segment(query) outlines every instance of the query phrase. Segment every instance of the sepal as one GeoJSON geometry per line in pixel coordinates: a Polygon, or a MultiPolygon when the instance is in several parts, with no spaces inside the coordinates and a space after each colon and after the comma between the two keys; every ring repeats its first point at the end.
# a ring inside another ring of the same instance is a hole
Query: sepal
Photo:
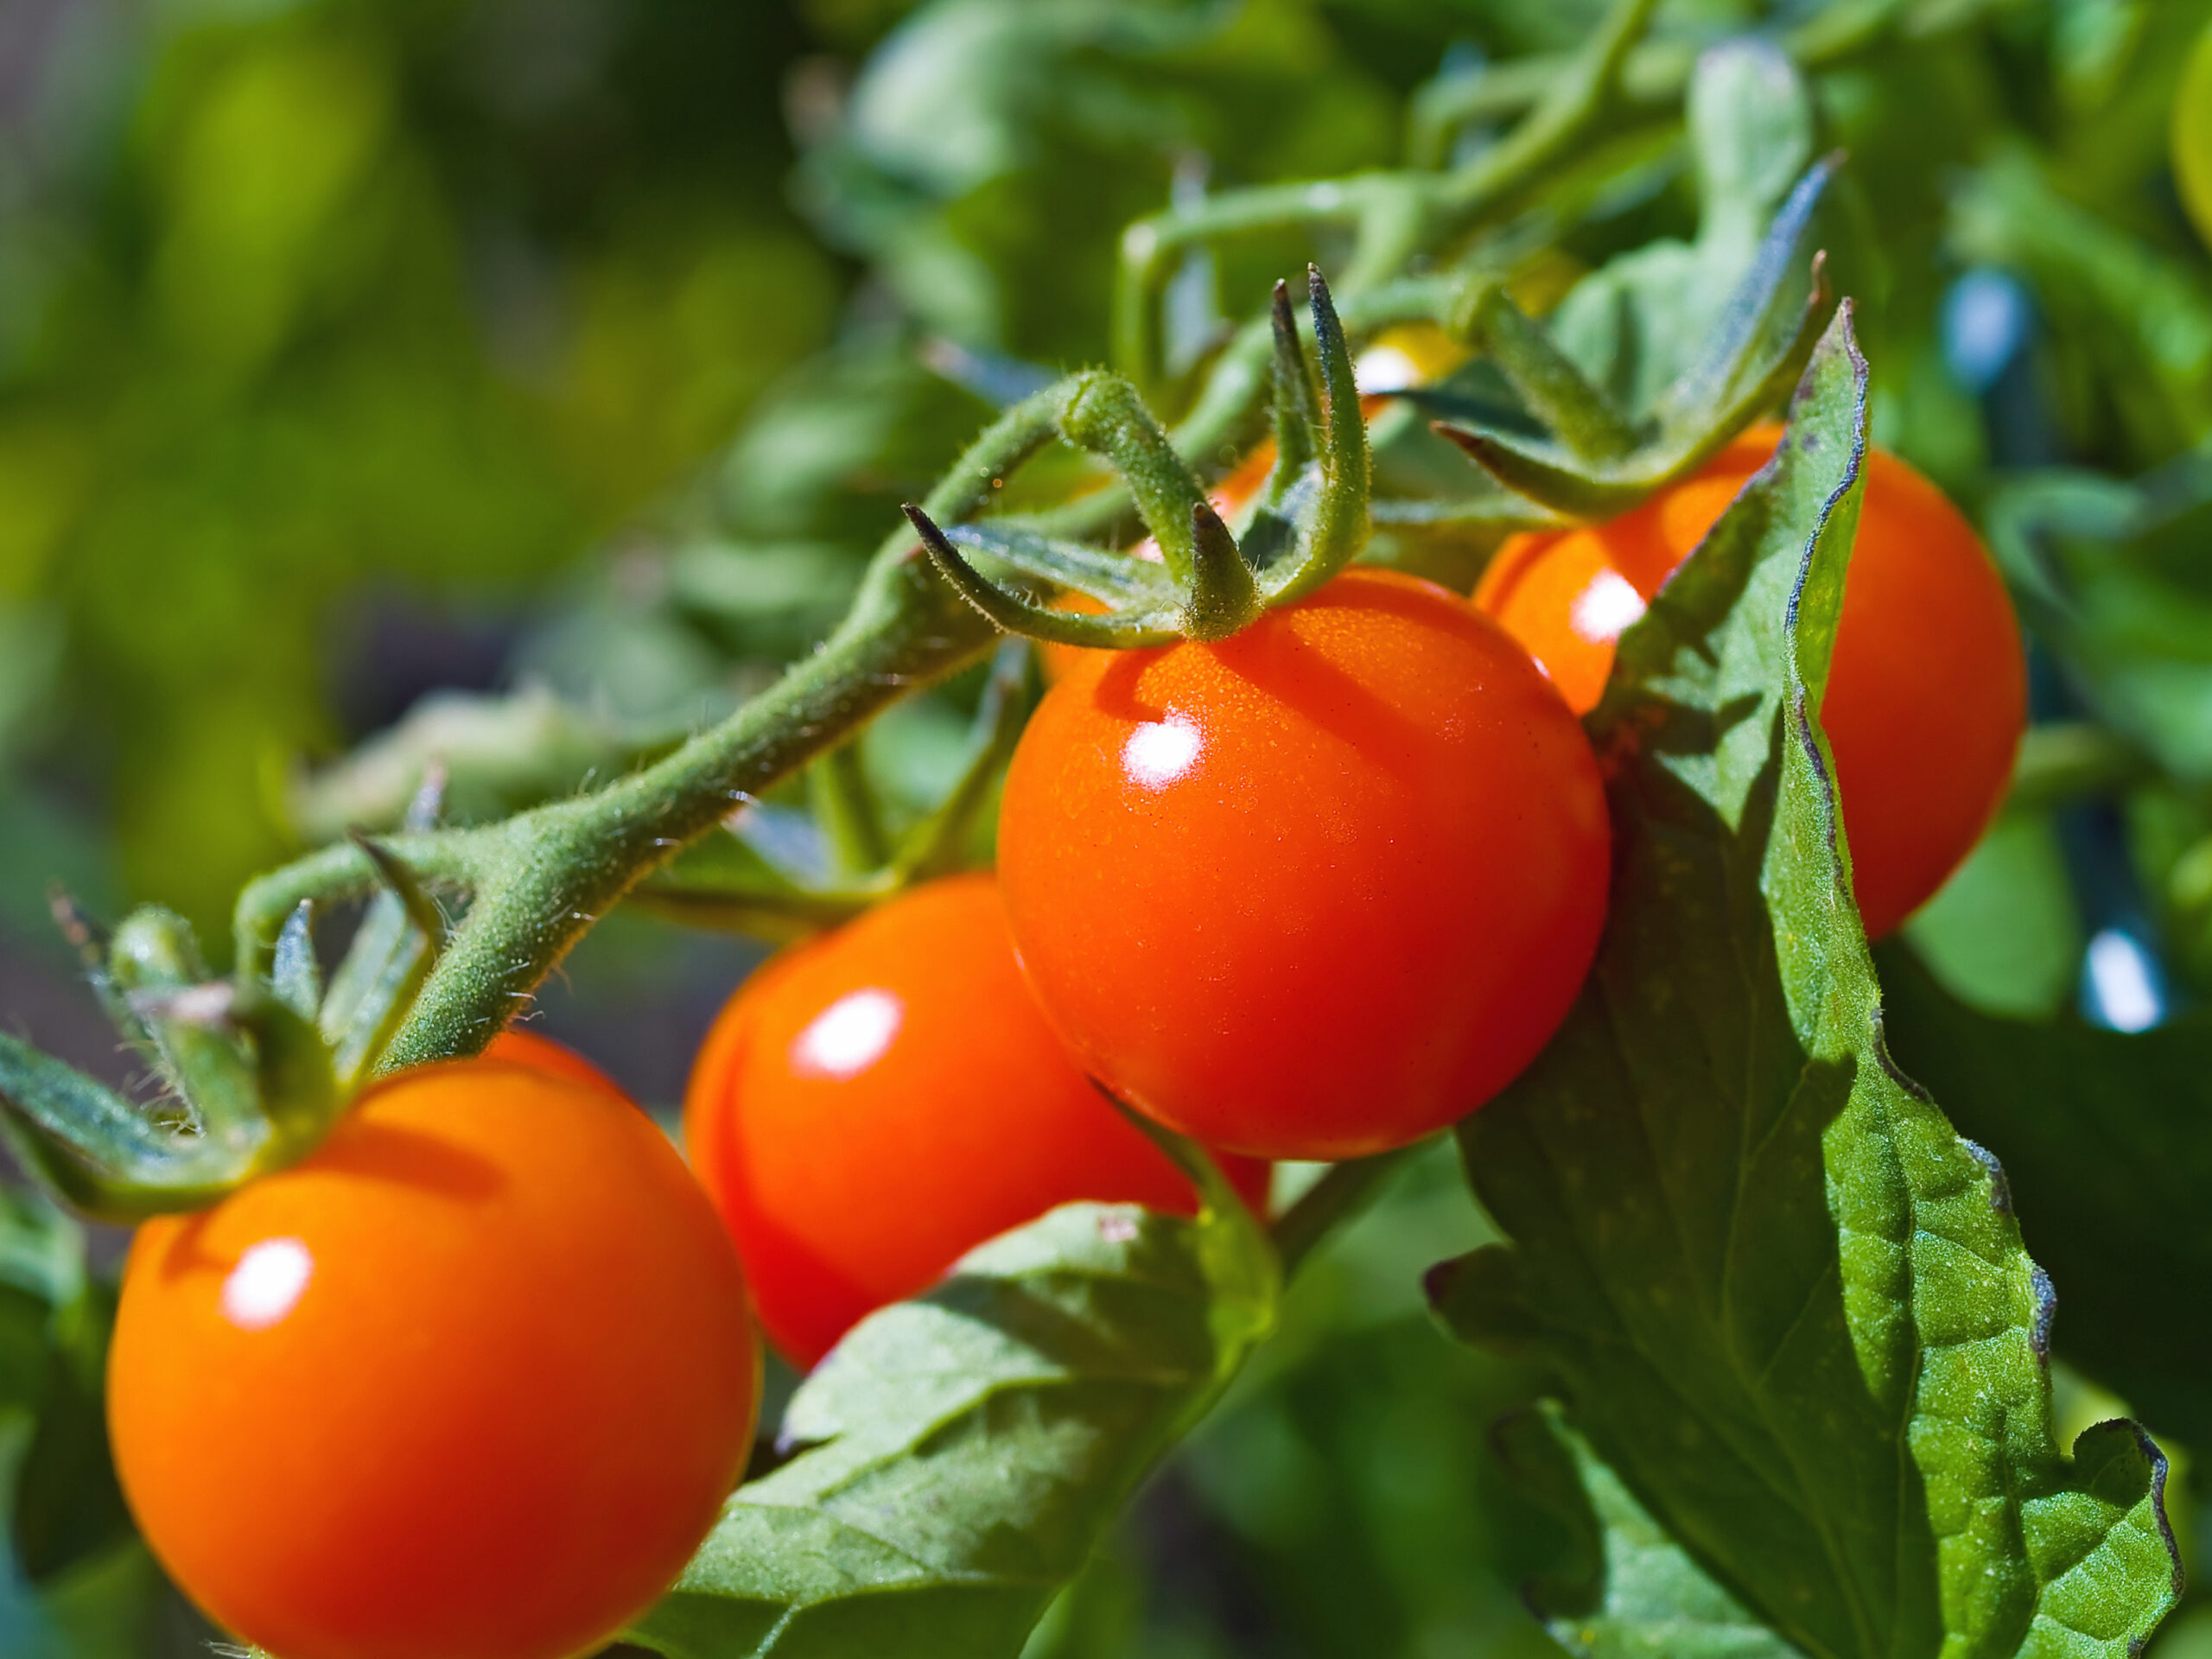
{"type": "Polygon", "coordinates": [[[128,1225],[161,1213],[201,1208],[218,1200],[247,1174],[263,1142],[251,1135],[208,1136],[186,1126],[165,1126],[88,1077],[10,1036],[0,1033],[0,1132],[17,1160],[74,1210],[94,1219],[128,1225]]]}
{"type": "Polygon", "coordinates": [[[1261,609],[1261,594],[1236,540],[1211,504],[1202,501],[1192,507],[1191,529],[1194,558],[1190,596],[1182,611],[1183,632],[1192,639],[1213,640],[1229,638],[1254,619],[1261,609]]]}
{"type": "Polygon", "coordinates": [[[942,535],[963,552],[979,555],[1014,575],[1077,593],[1114,607],[1151,606],[1165,608],[1174,604],[1174,590],[1164,564],[1046,535],[1019,524],[988,522],[945,527],[942,535]]]}
{"type": "Polygon", "coordinates": [[[313,1020],[322,1002],[323,987],[320,964],[315,954],[312,935],[313,903],[303,899],[293,910],[278,936],[270,975],[272,995],[302,1017],[313,1020]]]}
{"type": "Polygon", "coordinates": [[[405,903],[389,890],[378,893],[365,907],[350,947],[332,978],[316,1021],[320,1035],[333,1051],[334,1069],[340,1078],[353,1083],[365,1079],[379,1063],[435,962],[435,953],[423,931],[410,919],[405,903]]]}
{"type": "MultiPolygon", "coordinates": [[[[1095,615],[1057,610],[1028,598],[985,576],[959,552],[944,533],[918,506],[908,503],[904,509],[939,571],[963,598],[1004,631],[1032,639],[1090,648],[1123,649],[1170,644],[1181,636],[1172,618],[1147,613],[1095,615]]],[[[1183,537],[1187,550],[1189,531],[1183,537]]]]}
{"type": "Polygon", "coordinates": [[[1599,389],[1592,385],[1547,332],[1517,307],[1500,283],[1484,283],[1473,289],[1458,331],[1496,364],[1530,410],[1550,427],[1567,448],[1587,462],[1611,462],[1633,453],[1643,435],[1599,389]]]}
{"type": "Polygon", "coordinates": [[[1627,453],[1608,461],[1579,452],[1559,426],[1559,442],[1535,441],[1498,426],[1437,422],[1434,429],[1457,443],[1506,488],[1571,518],[1601,519],[1628,511],[1652,493],[1694,474],[1747,425],[1780,403],[1802,374],[1831,308],[1821,256],[1809,248],[1814,213],[1840,161],[1833,156],[1811,168],[1780,211],[1699,359],[1662,393],[1652,410],[1650,435],[1627,453]]]}
{"type": "Polygon", "coordinates": [[[1276,458],[1262,498],[1268,507],[1280,509],[1292,484],[1319,461],[1313,439],[1320,422],[1319,399],[1300,339],[1287,283],[1278,279],[1273,289],[1270,314],[1272,345],[1272,418],[1276,458]]]}

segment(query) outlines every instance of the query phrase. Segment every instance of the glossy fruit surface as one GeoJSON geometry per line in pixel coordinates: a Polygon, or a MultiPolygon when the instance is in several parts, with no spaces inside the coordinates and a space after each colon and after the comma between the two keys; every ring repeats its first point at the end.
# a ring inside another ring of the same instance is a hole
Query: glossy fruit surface
{"type": "Polygon", "coordinates": [[[590,1650],[654,1600],[682,1568],[743,1471],[760,1381],[741,1269],[709,1201],[652,1121],[607,1091],[488,1058],[421,1068],[369,1091],[307,1162],[250,1185],[208,1211],[146,1224],[131,1248],[111,1351],[108,1407],[118,1470],[135,1515],[162,1563],[219,1624],[285,1659],[556,1659],[590,1650]]]}
{"type": "MultiPolygon", "coordinates": [[[[1168,1159],[1096,1092],[1052,1034],[1019,972],[995,881],[970,875],[931,883],[773,961],[739,988],[700,1052],[686,1102],[686,1135],[693,1161],[721,1207],[745,1258],[761,1324],[781,1352],[810,1367],[868,1312],[926,1289],[966,1250],[1067,1201],[1128,1201],[1185,1215],[1196,1210],[1195,1192],[1168,1159]]],[[[1245,1160],[1225,1169],[1250,1203],[1263,1204],[1268,1168],[1245,1160]]]]}
{"type": "Polygon", "coordinates": [[[1015,753],[1001,807],[1000,872],[1022,959],[1049,1016],[1084,1065],[1141,1109],[1209,1143],[1263,1157],[1338,1158],[1407,1143],[1481,1105],[1528,1063],[1567,1011],[1591,960],[1605,911],[1609,836],[1599,775],[1579,724],[1518,645],[1465,601],[1432,584],[1391,573],[1357,570],[1224,641],[1095,655],[1044,698],[1015,753]]]}
{"type": "Polygon", "coordinates": [[[599,1067],[566,1045],[519,1028],[511,1027],[499,1033],[486,1048],[483,1058],[520,1065],[620,1096],[620,1088],[599,1067]]]}
{"type": "MultiPolygon", "coordinates": [[[[1980,838],[2006,790],[2025,716],[2025,667],[2018,626],[2001,580],[1974,529],[1931,482],[1897,457],[1870,450],[1863,503],[1821,720],[1834,751],[1861,916],[1870,938],[1887,934],[1936,891],[1980,838]]],[[[1594,707],[1610,672],[1616,640],[1776,448],[1779,427],[1747,430],[1698,476],[1605,524],[1510,539],[1485,573],[1474,597],[1529,647],[1578,712],[1594,707]]]]}

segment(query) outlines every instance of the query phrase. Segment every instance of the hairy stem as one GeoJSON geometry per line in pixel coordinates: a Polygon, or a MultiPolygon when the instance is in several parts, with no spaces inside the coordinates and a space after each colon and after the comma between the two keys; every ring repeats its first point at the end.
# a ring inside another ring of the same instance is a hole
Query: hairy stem
{"type": "MultiPolygon", "coordinates": [[[[844,739],[888,702],[949,675],[989,650],[996,631],[941,579],[910,532],[900,531],[883,543],[846,618],[825,645],[733,715],[654,764],[588,797],[548,804],[493,827],[397,836],[378,845],[423,883],[467,892],[473,901],[382,1062],[384,1071],[481,1051],[588,926],[635,884],[743,804],[844,739]]],[[[238,975],[250,984],[267,976],[283,923],[301,900],[361,896],[378,883],[377,868],[357,844],[328,848],[248,887],[237,908],[238,975]]],[[[1064,390],[1056,387],[1014,406],[980,436],[929,497],[929,511],[950,519],[973,516],[1013,469],[1052,436],[1064,390]]]]}

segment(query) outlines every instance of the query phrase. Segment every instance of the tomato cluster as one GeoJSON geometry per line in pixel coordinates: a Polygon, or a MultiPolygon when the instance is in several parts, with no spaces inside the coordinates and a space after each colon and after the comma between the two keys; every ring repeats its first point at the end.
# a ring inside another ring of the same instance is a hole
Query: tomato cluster
{"type": "MultiPolygon", "coordinates": [[[[510,1032],[482,1058],[409,1071],[368,1091],[315,1156],[198,1214],[149,1224],[132,1247],[114,1340],[110,1406],[118,1470],[153,1548],[212,1616],[287,1659],[561,1659],[616,1632],[674,1578],[743,1471],[759,1389],[753,1317],[792,1362],[810,1367],[872,1310],[925,1291],[976,1244],[1071,1200],[1122,1201],[1192,1214],[1200,1195],[1124,1106],[1205,1145],[1249,1208],[1264,1213],[1272,1160],[1342,1160],[1408,1144],[1482,1106],[1529,1063],[1580,993],[1607,913],[1611,836],[1601,775],[1577,717],[1602,695],[1617,635],[1649,601],[1777,441],[1751,432],[1699,476],[1612,523],[1510,542],[1471,600],[1405,575],[1356,570],[1214,642],[1064,653],[1007,771],[997,873],[931,881],[767,963],[729,1001],[696,1060],[683,1121],[696,1181],[657,1128],[600,1071],[559,1046],[510,1032]]],[[[1873,454],[1825,709],[1868,929],[1885,931],[1929,894],[1980,834],[2004,785],[2023,717],[2021,651],[2005,592],[1965,521],[1910,467],[1873,454]]]]}
{"type": "MultiPolygon", "coordinates": [[[[1170,1160],[1098,1092],[1057,1040],[1022,979],[996,881],[977,874],[931,883],[774,962],[744,984],[717,1020],[698,1057],[686,1103],[685,1133],[695,1166],[720,1205],[752,1274],[755,1308],[768,1336],[792,1360],[810,1365],[868,1312],[923,1291],[969,1248],[1065,1202],[1126,1201],[1189,1215],[1198,1207],[1194,1190],[1170,1160]]],[[[1254,1160],[1224,1159],[1225,1171],[1254,1207],[1264,1209],[1268,1167],[1254,1160]]]]}

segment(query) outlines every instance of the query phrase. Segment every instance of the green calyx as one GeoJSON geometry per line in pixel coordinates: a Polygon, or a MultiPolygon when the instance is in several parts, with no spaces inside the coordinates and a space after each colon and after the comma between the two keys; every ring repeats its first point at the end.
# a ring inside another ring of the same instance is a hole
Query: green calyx
{"type": "Polygon", "coordinates": [[[1815,162],[1781,205],[1700,349],[1647,406],[1626,412],[1582,373],[1547,330],[1520,310],[1497,282],[1471,283],[1463,290],[1449,322],[1452,331],[1495,364],[1527,409],[1550,429],[1547,440],[1484,422],[1437,421],[1433,424],[1505,489],[1569,518],[1599,519],[1629,511],[1655,493],[1694,474],[1745,427],[1777,407],[1801,376],[1834,309],[1817,240],[1816,212],[1843,160],[1839,154],[1815,162]]]}
{"type": "Polygon", "coordinates": [[[98,1219],[128,1224],[156,1214],[205,1207],[249,1179],[296,1162],[317,1145],[354,1092],[318,1027],[272,992],[242,993],[226,979],[149,985],[126,947],[157,932],[193,953],[183,922],[164,912],[136,914],[118,931],[106,982],[119,993],[110,1006],[128,1043],[150,1063],[163,1094],[150,1109],[129,1100],[13,1038],[0,1033],[0,1129],[13,1153],[80,1211],[98,1219]]]}
{"type": "Polygon", "coordinates": [[[111,1020],[160,1088],[150,1104],[132,1101],[15,1039],[0,1033],[0,1132],[16,1155],[83,1214],[119,1224],[208,1206],[251,1179],[296,1164],[315,1150],[376,1071],[445,940],[442,914],[423,881],[381,845],[357,834],[353,841],[385,884],[365,909],[346,955],[325,990],[310,938],[314,907],[303,900],[285,920],[264,973],[238,980],[210,976],[188,924],[168,910],[144,907],[105,936],[62,895],[54,900],[57,920],[79,952],[111,1020]]]}
{"type": "Polygon", "coordinates": [[[1308,267],[1314,352],[1309,363],[1285,283],[1276,284],[1271,317],[1274,347],[1272,395],[1276,463],[1240,536],[1225,522],[1131,383],[1107,371],[1077,375],[1058,390],[1052,425],[1061,438],[1106,461],[1119,476],[1160,552],[1156,563],[1000,519],[942,528],[921,506],[905,508],[931,557],[957,590],[1001,629],[1034,639],[1086,647],[1123,649],[1230,638],[1268,608],[1311,594],[1363,548],[1369,533],[1369,451],[1346,333],[1319,270],[1308,267]],[[1045,597],[1053,592],[1081,594],[1104,607],[1096,615],[1052,608],[1045,597]]]}

